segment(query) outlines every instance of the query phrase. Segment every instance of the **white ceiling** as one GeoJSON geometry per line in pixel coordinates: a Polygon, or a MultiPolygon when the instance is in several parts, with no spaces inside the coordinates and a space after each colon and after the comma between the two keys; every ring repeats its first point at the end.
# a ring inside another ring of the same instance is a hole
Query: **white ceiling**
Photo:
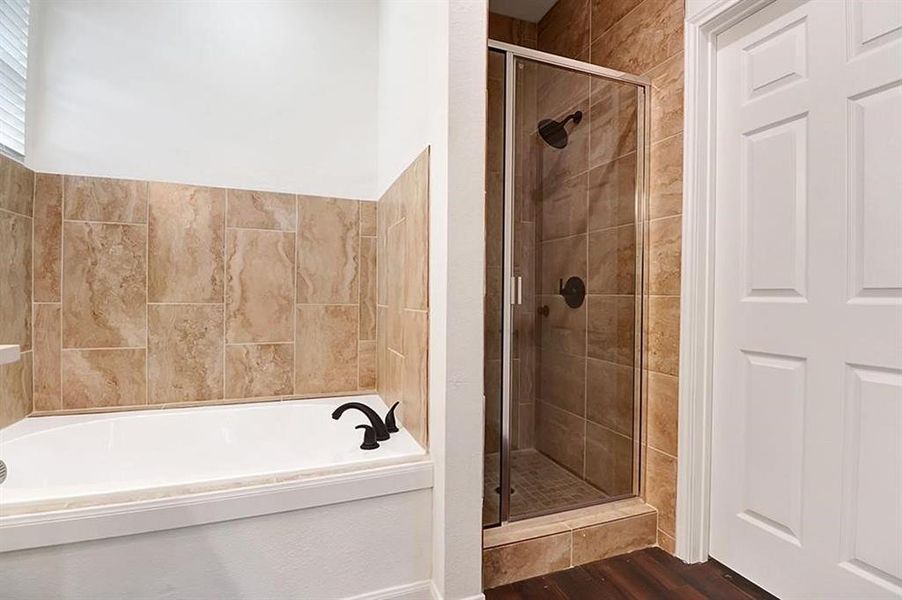
{"type": "Polygon", "coordinates": [[[495,13],[531,22],[537,23],[548,11],[553,6],[557,0],[489,0],[489,10],[495,13]]]}

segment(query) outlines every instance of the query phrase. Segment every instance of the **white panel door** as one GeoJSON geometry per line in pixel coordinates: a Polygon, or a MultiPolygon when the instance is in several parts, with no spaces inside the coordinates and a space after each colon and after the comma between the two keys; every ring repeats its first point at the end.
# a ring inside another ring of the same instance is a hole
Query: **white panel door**
{"type": "Polygon", "coordinates": [[[715,337],[710,555],[783,598],[877,598],[902,596],[902,0],[777,0],[718,37],[716,83],[716,198],[715,337]]]}

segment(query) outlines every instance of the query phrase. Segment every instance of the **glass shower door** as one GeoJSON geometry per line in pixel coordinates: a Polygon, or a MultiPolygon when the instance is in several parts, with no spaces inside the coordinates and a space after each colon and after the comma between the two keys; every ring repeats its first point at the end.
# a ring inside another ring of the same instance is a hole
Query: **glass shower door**
{"type": "Polygon", "coordinates": [[[638,495],[639,411],[641,392],[642,250],[645,155],[645,86],[588,72],[555,64],[535,58],[490,51],[489,71],[486,221],[486,454],[485,525],[490,525],[638,495]]]}
{"type": "Polygon", "coordinates": [[[640,162],[639,133],[643,87],[518,57],[515,70],[518,80],[515,113],[514,147],[519,158],[514,167],[514,269],[523,275],[528,296],[515,310],[514,338],[527,362],[521,360],[517,401],[521,418],[529,412],[530,432],[520,438],[532,442],[512,446],[510,465],[512,491],[509,518],[513,520],[623,498],[637,493],[639,366],[638,344],[641,260],[638,250],[641,231],[636,216],[640,162]]]}
{"type": "Polygon", "coordinates": [[[484,386],[485,408],[484,478],[483,526],[496,525],[501,522],[502,406],[503,288],[504,208],[505,53],[489,50],[488,55],[487,76],[486,205],[485,256],[486,260],[484,307],[484,386]]]}

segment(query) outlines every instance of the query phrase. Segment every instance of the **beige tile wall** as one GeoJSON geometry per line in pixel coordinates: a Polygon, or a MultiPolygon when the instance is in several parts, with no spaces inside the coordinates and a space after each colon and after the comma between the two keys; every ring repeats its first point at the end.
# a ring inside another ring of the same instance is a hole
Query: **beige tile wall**
{"type": "MultiPolygon", "coordinates": [[[[514,274],[523,277],[524,301],[514,316],[514,344],[512,358],[512,448],[534,447],[612,496],[628,495],[632,490],[633,454],[633,306],[626,296],[633,293],[635,265],[634,204],[636,163],[636,101],[634,87],[593,81],[589,76],[524,60],[517,65],[514,240],[514,274]],[[552,149],[535,134],[539,118],[561,119],[577,109],[584,113],[582,124],[570,127],[570,143],[565,150],[552,149]],[[558,294],[559,280],[579,275],[588,285],[589,296],[582,307],[570,310],[558,294]],[[537,317],[538,306],[548,306],[548,317],[537,317]]],[[[487,270],[485,363],[486,421],[486,451],[498,450],[500,378],[501,265],[503,162],[503,66],[499,56],[488,54],[487,195],[487,270]]],[[[553,52],[566,52],[567,46],[582,46],[581,59],[588,58],[588,33],[578,27],[580,5],[588,13],[588,6],[561,0],[538,26],[490,13],[489,37],[553,52]]]]}
{"type": "Polygon", "coordinates": [[[379,389],[388,401],[402,401],[399,417],[421,443],[426,444],[428,313],[428,149],[405,171],[383,197],[380,210],[374,202],[162,183],[34,173],[16,162],[0,156],[0,282],[0,343],[19,343],[23,351],[21,362],[0,367],[0,428],[34,412],[42,413],[361,393],[379,389]]]}
{"type": "MultiPolygon", "coordinates": [[[[34,178],[34,311],[22,308],[30,299],[31,203],[16,198],[30,195],[26,176],[4,161],[0,226],[10,230],[0,241],[23,260],[4,261],[4,279],[23,281],[2,302],[15,306],[0,323],[3,334],[30,348],[30,317],[34,314],[34,411],[49,412],[356,393],[375,390],[375,203],[371,202],[150,182],[41,174],[34,178]]],[[[2,383],[9,388],[28,378],[32,362],[31,351],[19,367],[4,368],[2,383]]],[[[4,422],[31,411],[31,402],[23,390],[16,408],[4,408],[4,422]]]]}
{"type": "MultiPolygon", "coordinates": [[[[539,280],[537,304],[548,307],[548,314],[538,319],[539,356],[537,382],[536,447],[610,496],[623,496],[632,493],[634,396],[633,392],[635,253],[636,96],[634,87],[595,79],[583,74],[543,65],[537,67],[539,118],[561,119],[579,109],[583,114],[581,124],[569,126],[569,143],[565,149],[552,148],[534,135],[530,141],[541,166],[536,234],[539,280]],[[582,307],[569,308],[558,292],[560,283],[575,275],[585,282],[588,294],[582,307]]],[[[552,21],[539,23],[539,49],[557,49],[584,38],[559,28],[552,21]]],[[[562,15],[559,7],[566,3],[548,13],[562,15]]]]}
{"type": "MultiPolygon", "coordinates": [[[[376,344],[367,348],[375,352],[376,378],[378,392],[388,404],[401,402],[397,412],[402,423],[423,446],[427,445],[428,399],[428,266],[429,152],[428,148],[401,174],[380,199],[376,213],[375,234],[376,263],[378,271],[376,279],[376,344]]],[[[340,315],[322,315],[326,321],[344,318],[340,315]]],[[[366,279],[368,288],[374,288],[371,276],[366,279]]],[[[372,327],[371,314],[366,320],[368,330],[372,327]]],[[[373,227],[370,217],[368,227],[373,227]]]]}
{"type": "Polygon", "coordinates": [[[20,361],[0,366],[0,428],[22,418],[32,411],[32,371],[34,360],[31,305],[35,294],[40,295],[46,291],[42,288],[32,288],[32,259],[36,247],[41,258],[48,252],[41,239],[33,239],[33,215],[44,207],[34,207],[34,173],[15,161],[0,155],[0,344],[19,344],[22,353],[20,361]]]}
{"type": "MultiPolygon", "coordinates": [[[[651,165],[649,215],[649,294],[646,365],[648,369],[646,500],[658,508],[658,543],[669,551],[673,551],[676,470],[677,384],[679,349],[679,309],[682,187],[683,69],[684,0],[560,0],[538,25],[538,45],[540,49],[615,69],[648,76],[652,82],[651,113],[651,165]]],[[[630,171],[625,164],[623,173],[630,171]]]]}

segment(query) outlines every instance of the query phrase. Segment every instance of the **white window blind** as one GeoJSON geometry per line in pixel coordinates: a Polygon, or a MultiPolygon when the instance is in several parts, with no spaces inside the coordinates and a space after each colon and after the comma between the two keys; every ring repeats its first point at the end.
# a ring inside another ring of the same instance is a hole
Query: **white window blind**
{"type": "Polygon", "coordinates": [[[29,0],[0,0],[0,145],[4,151],[20,157],[24,156],[25,128],[25,104],[29,0]]]}

